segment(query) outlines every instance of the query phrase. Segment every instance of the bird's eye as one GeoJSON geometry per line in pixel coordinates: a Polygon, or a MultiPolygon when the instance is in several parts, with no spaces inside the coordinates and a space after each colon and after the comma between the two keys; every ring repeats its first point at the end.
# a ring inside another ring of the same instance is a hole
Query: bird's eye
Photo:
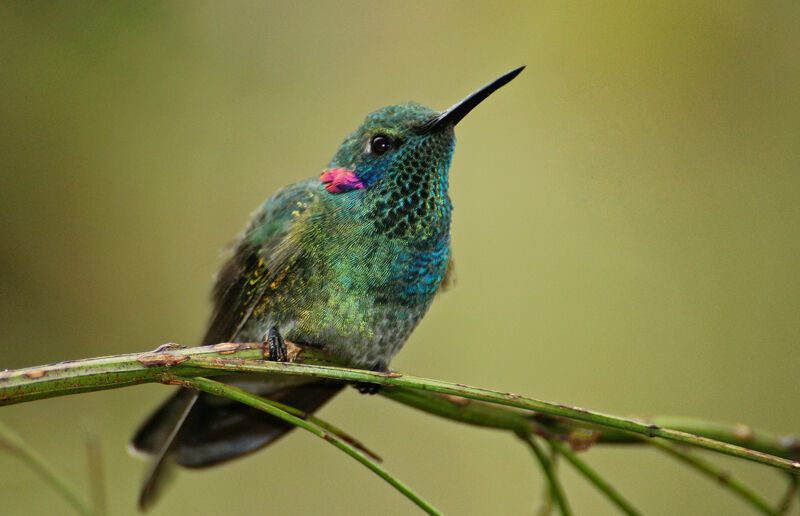
{"type": "Polygon", "coordinates": [[[391,149],[391,141],[387,136],[383,135],[377,135],[373,136],[370,142],[370,150],[373,154],[377,155],[381,155],[385,153],[391,149]]]}

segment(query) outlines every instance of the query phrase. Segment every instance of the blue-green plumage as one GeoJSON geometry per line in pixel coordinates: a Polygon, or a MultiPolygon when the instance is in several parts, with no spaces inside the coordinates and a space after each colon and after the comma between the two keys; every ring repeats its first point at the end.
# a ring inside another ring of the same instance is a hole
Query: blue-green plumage
{"type": "MultiPolygon", "coordinates": [[[[455,144],[454,125],[478,103],[521,71],[517,68],[443,113],[414,103],[387,107],[371,113],[356,131],[347,137],[322,175],[281,189],[259,208],[240,237],[231,257],[218,274],[214,291],[214,311],[203,343],[264,341],[273,327],[292,342],[319,347],[352,366],[384,371],[428,309],[434,297],[451,274],[450,229],[452,206],[448,193],[448,173],[455,144]]],[[[268,444],[290,429],[285,423],[263,413],[207,395],[181,390],[159,409],[141,428],[132,442],[134,449],[158,456],[139,501],[146,506],[152,498],[160,466],[168,459],[185,466],[206,466],[233,458],[268,444]]],[[[311,413],[341,388],[341,384],[281,376],[239,376],[230,376],[227,381],[311,413]]]]}

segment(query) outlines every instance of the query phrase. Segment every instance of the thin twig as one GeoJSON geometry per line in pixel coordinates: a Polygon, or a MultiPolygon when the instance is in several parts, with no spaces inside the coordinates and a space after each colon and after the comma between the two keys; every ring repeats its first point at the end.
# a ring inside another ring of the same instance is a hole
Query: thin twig
{"type": "Polygon", "coordinates": [[[367,467],[399,491],[426,512],[432,515],[440,515],[441,513],[407,486],[368,457],[340,438],[316,426],[308,421],[295,416],[278,408],[270,401],[241,389],[212,380],[200,377],[192,378],[181,378],[177,377],[171,382],[213,394],[223,396],[229,399],[240,402],[280,418],[313,434],[325,440],[343,451],[367,467]]]}
{"type": "Polygon", "coordinates": [[[798,494],[798,482],[800,477],[793,475],[788,475],[789,479],[789,483],[785,492],[778,504],[776,509],[779,515],[787,515],[791,509],[795,494],[798,494]]]}
{"type": "Polygon", "coordinates": [[[578,455],[573,452],[566,446],[557,440],[549,441],[556,451],[563,456],[588,480],[615,505],[624,513],[630,516],[641,516],[641,513],[636,509],[626,500],[609,484],[587,464],[576,456],[578,455]]]}
{"type": "Polygon", "coordinates": [[[100,516],[105,516],[107,513],[107,505],[104,468],[100,439],[94,429],[86,428],[84,431],[84,438],[86,446],[88,474],[90,496],[95,512],[100,516]]]}
{"type": "Polygon", "coordinates": [[[386,386],[398,386],[426,390],[521,408],[630,432],[650,437],[660,437],[787,470],[800,475],[800,462],[788,460],[753,450],[649,423],[614,416],[576,407],[533,399],[510,393],[506,393],[395,373],[385,373],[306,364],[274,363],[249,360],[224,360],[201,357],[191,357],[186,361],[189,366],[204,367],[218,371],[221,367],[228,371],[269,372],[283,371],[288,374],[345,380],[359,382],[375,383],[386,386]]]}
{"type": "Polygon", "coordinates": [[[554,470],[552,461],[541,449],[532,436],[528,435],[522,439],[527,443],[540,464],[547,480],[549,485],[549,490],[553,499],[559,507],[560,513],[564,516],[568,516],[572,514],[564,490],[554,470]]]}
{"type": "Polygon", "coordinates": [[[0,420],[0,449],[4,449],[17,456],[35,472],[55,489],[79,514],[93,516],[97,514],[87,500],[72,483],[61,474],[42,456],[30,447],[12,430],[0,420]]]}
{"type": "Polygon", "coordinates": [[[732,491],[763,514],[770,516],[779,516],[780,513],[772,508],[759,494],[732,476],[726,471],[719,467],[694,455],[682,450],[676,446],[655,440],[649,440],[648,443],[697,470],[701,473],[713,479],[732,491]]]}
{"type": "MultiPolygon", "coordinates": [[[[800,473],[800,461],[781,458],[764,452],[760,440],[752,440],[752,434],[739,437],[733,433],[728,435],[725,442],[663,426],[657,422],[644,422],[501,392],[394,373],[383,373],[301,363],[263,361],[263,343],[245,344],[224,343],[218,345],[186,349],[160,349],[150,353],[123,355],[82,360],[0,373],[0,405],[74,393],[92,391],[164,380],[165,375],[174,374],[186,377],[219,375],[234,371],[286,374],[372,383],[474,399],[582,422],[595,430],[602,429],[601,443],[611,434],[618,440],[626,432],[652,437],[660,437],[777,467],[796,474],[800,473]]],[[[770,451],[795,458],[798,450],[797,440],[786,446],[784,440],[766,439],[770,451]]],[[[329,363],[332,359],[312,350],[294,347],[293,357],[315,363],[329,363]]]]}
{"type": "Polygon", "coordinates": [[[274,406],[292,415],[305,420],[325,431],[329,432],[356,449],[367,455],[373,460],[379,463],[383,462],[383,459],[364,445],[363,443],[336,426],[316,416],[279,402],[274,400],[267,400],[274,406]]]}

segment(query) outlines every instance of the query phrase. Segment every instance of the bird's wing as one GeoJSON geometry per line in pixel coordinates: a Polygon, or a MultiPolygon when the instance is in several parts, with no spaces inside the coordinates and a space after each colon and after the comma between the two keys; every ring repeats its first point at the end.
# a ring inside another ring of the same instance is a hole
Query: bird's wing
{"type": "MultiPolygon", "coordinates": [[[[270,288],[274,290],[284,277],[290,275],[302,252],[291,240],[292,228],[318,199],[321,183],[312,179],[282,188],[259,208],[235,245],[233,254],[218,273],[212,295],[214,307],[203,345],[234,341],[270,288]]],[[[212,464],[244,454],[266,445],[287,432],[291,427],[269,415],[241,405],[227,407],[210,403],[196,391],[181,389],[152,414],[137,432],[132,441],[132,449],[156,456],[140,493],[139,504],[141,509],[150,506],[157,496],[167,457],[173,453],[180,464],[198,466],[212,464]],[[213,424],[213,431],[206,427],[213,424]]],[[[287,389],[274,395],[305,410],[313,411],[339,390],[342,386],[315,382],[298,390],[287,389]]]]}
{"type": "Polygon", "coordinates": [[[312,179],[285,187],[270,198],[257,210],[248,226],[238,239],[232,255],[217,274],[212,296],[214,307],[206,334],[202,341],[202,346],[233,341],[264,297],[269,286],[288,274],[299,256],[300,250],[286,242],[294,221],[300,218],[307,209],[318,199],[320,182],[312,179]]]}

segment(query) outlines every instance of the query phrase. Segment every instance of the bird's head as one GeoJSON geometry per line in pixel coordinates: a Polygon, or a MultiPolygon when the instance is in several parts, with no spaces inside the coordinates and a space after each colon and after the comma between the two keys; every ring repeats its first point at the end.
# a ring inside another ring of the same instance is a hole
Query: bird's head
{"type": "Polygon", "coordinates": [[[525,67],[521,67],[504,75],[447,110],[437,111],[413,102],[381,108],[369,114],[365,120],[340,146],[336,154],[320,178],[328,195],[341,196],[341,200],[348,204],[361,204],[367,208],[379,231],[394,237],[413,236],[418,238],[428,230],[436,218],[448,224],[451,206],[447,193],[449,168],[455,145],[454,126],[471,110],[492,93],[513,79],[525,67]]]}

